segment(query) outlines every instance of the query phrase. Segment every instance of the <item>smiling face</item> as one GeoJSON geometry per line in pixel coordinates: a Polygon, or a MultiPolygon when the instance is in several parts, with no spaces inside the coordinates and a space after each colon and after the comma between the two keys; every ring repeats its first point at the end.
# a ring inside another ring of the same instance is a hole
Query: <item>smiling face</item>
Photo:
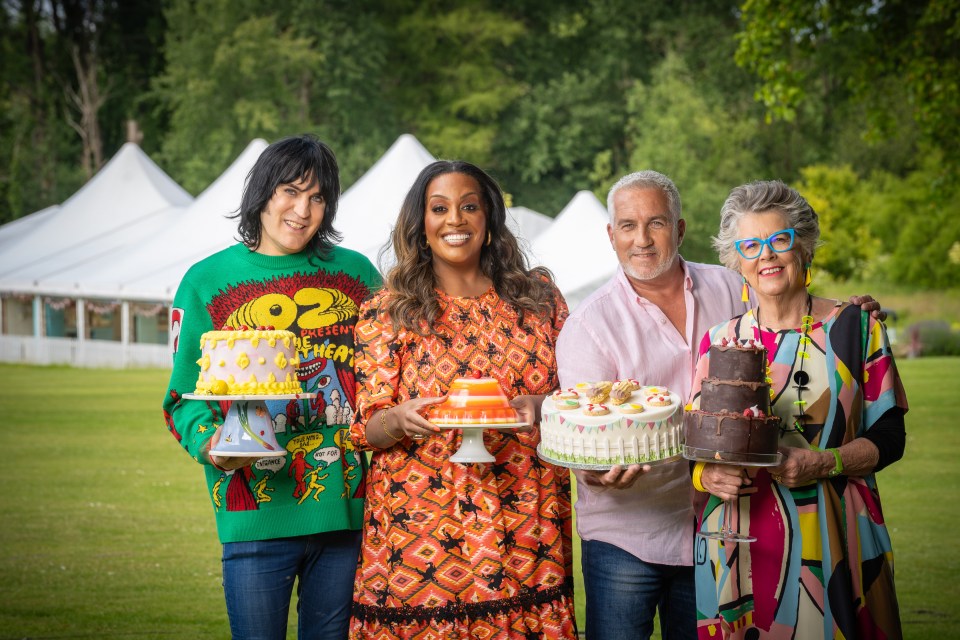
{"type": "Polygon", "coordinates": [[[440,275],[449,271],[467,272],[479,270],[481,251],[486,238],[486,209],[479,184],[473,177],[462,173],[446,173],[436,177],[428,184],[425,195],[424,228],[426,239],[432,253],[434,270],[440,275]]]}
{"type": "Polygon", "coordinates": [[[274,256],[291,255],[303,251],[316,235],[323,220],[325,209],[325,201],[320,191],[320,183],[312,176],[289,183],[281,183],[276,189],[261,214],[261,235],[257,253],[274,256]]]}
{"type": "Polygon", "coordinates": [[[611,243],[625,272],[631,279],[643,281],[654,280],[667,272],[678,262],[678,251],[685,229],[685,223],[682,219],[674,223],[667,196],[657,188],[624,188],[614,194],[613,203],[613,217],[607,228],[611,243]]]}
{"type": "MultiPolygon", "coordinates": [[[[760,256],[752,260],[747,260],[738,254],[738,262],[741,273],[759,296],[779,296],[804,289],[802,266],[803,259],[798,244],[795,243],[792,249],[779,253],[772,251],[769,246],[763,246],[760,256]]],[[[765,239],[777,232],[786,229],[789,225],[785,216],[775,210],[761,213],[749,213],[743,216],[738,224],[736,238],[741,239],[750,237],[765,239]]]]}

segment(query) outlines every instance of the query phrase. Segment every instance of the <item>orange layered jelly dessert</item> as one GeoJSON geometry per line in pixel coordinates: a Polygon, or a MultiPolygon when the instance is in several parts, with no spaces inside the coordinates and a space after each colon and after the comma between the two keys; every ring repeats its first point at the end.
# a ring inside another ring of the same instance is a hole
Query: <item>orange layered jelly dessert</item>
{"type": "Polygon", "coordinates": [[[510,405],[508,399],[495,379],[490,377],[456,378],[451,385],[445,401],[432,407],[427,414],[427,419],[433,423],[442,425],[461,424],[506,424],[519,422],[519,415],[510,405]]]}

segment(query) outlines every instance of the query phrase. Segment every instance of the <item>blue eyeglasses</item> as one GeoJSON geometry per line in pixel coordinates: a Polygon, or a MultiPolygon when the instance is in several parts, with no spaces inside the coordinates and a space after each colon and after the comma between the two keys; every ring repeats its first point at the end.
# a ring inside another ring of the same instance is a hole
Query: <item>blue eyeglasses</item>
{"type": "Polygon", "coordinates": [[[751,260],[756,259],[761,255],[764,245],[768,246],[773,252],[780,253],[788,251],[793,247],[795,239],[795,231],[792,227],[772,233],[767,239],[755,238],[746,238],[734,241],[734,245],[737,251],[744,259],[751,260]]]}

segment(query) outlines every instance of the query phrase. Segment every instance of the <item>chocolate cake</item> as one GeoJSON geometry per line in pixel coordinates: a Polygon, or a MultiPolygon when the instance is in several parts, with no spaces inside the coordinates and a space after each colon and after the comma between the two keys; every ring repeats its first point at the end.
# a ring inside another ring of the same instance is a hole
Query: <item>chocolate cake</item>
{"type": "Polygon", "coordinates": [[[702,381],[699,408],[684,413],[685,445],[690,448],[717,452],[717,459],[723,459],[724,454],[745,455],[771,455],[776,453],[779,439],[779,417],[770,414],[770,386],[766,381],[766,349],[752,341],[744,345],[726,341],[722,344],[711,346],[709,354],[709,377],[702,381]]]}

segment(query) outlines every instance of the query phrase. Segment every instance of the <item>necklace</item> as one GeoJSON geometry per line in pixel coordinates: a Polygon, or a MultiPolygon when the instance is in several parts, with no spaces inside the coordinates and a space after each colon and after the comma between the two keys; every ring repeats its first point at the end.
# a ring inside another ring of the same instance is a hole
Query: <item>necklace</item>
{"type": "MultiPolygon", "coordinates": [[[[806,349],[811,342],[808,334],[812,329],[813,320],[812,313],[812,297],[808,293],[806,309],[806,313],[801,319],[801,335],[798,341],[797,359],[800,366],[793,376],[794,386],[797,393],[797,400],[793,402],[795,410],[792,428],[781,426],[781,432],[785,433],[793,431],[803,434],[805,422],[808,417],[805,412],[806,401],[802,397],[802,392],[808,390],[809,374],[804,371],[805,360],[810,359],[806,349]]],[[[760,318],[760,308],[758,304],[756,317],[758,329],[761,325],[760,318]]],[[[775,393],[771,387],[771,397],[775,393]]]]}

